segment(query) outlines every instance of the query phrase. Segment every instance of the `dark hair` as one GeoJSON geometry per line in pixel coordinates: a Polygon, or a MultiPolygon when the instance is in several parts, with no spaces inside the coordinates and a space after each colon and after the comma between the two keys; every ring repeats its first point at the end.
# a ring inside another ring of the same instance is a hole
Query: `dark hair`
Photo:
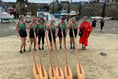
{"type": "Polygon", "coordinates": [[[44,23],[45,22],[44,18],[40,18],[41,21],[42,19],[44,23]]]}
{"type": "Polygon", "coordinates": [[[62,19],[61,17],[61,20],[65,20],[64,16],[62,19]]]}

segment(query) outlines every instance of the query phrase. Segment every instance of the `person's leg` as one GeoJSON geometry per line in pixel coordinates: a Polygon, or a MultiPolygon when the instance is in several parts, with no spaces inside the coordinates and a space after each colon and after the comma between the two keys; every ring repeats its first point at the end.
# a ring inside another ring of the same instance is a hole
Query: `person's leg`
{"type": "Polygon", "coordinates": [[[50,43],[51,50],[53,50],[52,40],[50,31],[48,35],[48,36],[50,43]]]}
{"type": "Polygon", "coordinates": [[[53,33],[54,42],[54,46],[57,52],[56,40],[55,33],[53,33]]]}
{"type": "Polygon", "coordinates": [[[45,34],[42,34],[42,50],[44,50],[44,46],[45,34]]]}
{"type": "Polygon", "coordinates": [[[59,38],[60,50],[62,47],[62,38],[60,36],[59,38]]]}
{"type": "Polygon", "coordinates": [[[82,50],[84,48],[84,44],[82,44],[82,50]]]}
{"type": "Polygon", "coordinates": [[[103,32],[103,28],[104,26],[101,27],[101,32],[103,32]]]}
{"type": "Polygon", "coordinates": [[[24,37],[24,52],[26,52],[26,37],[24,37]]]}
{"type": "Polygon", "coordinates": [[[41,35],[39,33],[38,38],[39,50],[41,50],[40,45],[41,39],[41,35]]]}
{"type": "Polygon", "coordinates": [[[92,27],[92,28],[93,33],[95,28],[93,27],[92,27]]]}
{"type": "Polygon", "coordinates": [[[100,27],[100,32],[102,32],[103,28],[102,24],[100,27]]]}
{"type": "Polygon", "coordinates": [[[53,49],[52,45],[52,41],[50,41],[51,51],[53,49]]]}
{"type": "Polygon", "coordinates": [[[70,37],[70,49],[72,49],[72,37],[70,37]]]}
{"type": "MultiPolygon", "coordinates": [[[[35,38],[30,38],[31,46],[32,46],[34,39],[35,38]]],[[[31,47],[29,45],[29,51],[31,51],[31,47]]]]}
{"type": "Polygon", "coordinates": [[[21,42],[20,49],[20,53],[22,53],[23,43],[23,38],[21,36],[21,42]]]}
{"type": "Polygon", "coordinates": [[[82,50],[85,50],[86,48],[85,44],[82,44],[82,50]]]}
{"type": "Polygon", "coordinates": [[[56,41],[54,44],[56,51],[57,51],[56,41]]]}
{"type": "Polygon", "coordinates": [[[36,47],[36,41],[34,37],[33,41],[34,39],[34,50],[36,51],[37,50],[36,47]]]}
{"type": "Polygon", "coordinates": [[[73,36],[72,42],[73,46],[73,49],[75,49],[75,43],[77,35],[77,30],[75,29],[74,31],[75,37],[73,36]],[[75,38],[75,42],[74,39],[75,38]]]}
{"type": "Polygon", "coordinates": [[[72,38],[73,49],[75,49],[75,45],[74,38],[72,38]]]}
{"type": "Polygon", "coordinates": [[[65,47],[66,49],[66,37],[64,37],[64,41],[65,47]]]}

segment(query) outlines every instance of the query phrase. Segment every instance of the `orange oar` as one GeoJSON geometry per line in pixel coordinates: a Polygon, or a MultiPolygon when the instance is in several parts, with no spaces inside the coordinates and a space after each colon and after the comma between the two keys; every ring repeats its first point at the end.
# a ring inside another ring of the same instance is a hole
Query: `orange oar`
{"type": "Polygon", "coordinates": [[[36,43],[37,50],[39,58],[40,63],[40,67],[38,68],[39,70],[39,75],[40,79],[48,79],[47,73],[46,70],[43,65],[42,62],[40,54],[39,48],[36,36],[35,30],[33,28],[34,32],[34,36],[36,43]]]}
{"type": "Polygon", "coordinates": [[[64,79],[64,75],[62,70],[60,66],[59,65],[57,56],[57,52],[56,48],[54,44],[54,40],[51,28],[50,30],[51,32],[51,36],[54,49],[56,61],[57,65],[56,70],[56,79],[64,79]]]}
{"type": "Polygon", "coordinates": [[[53,66],[52,65],[51,57],[50,52],[48,39],[47,32],[45,32],[47,45],[48,49],[48,53],[50,65],[49,70],[49,78],[52,79],[56,79],[56,73],[54,72],[56,72],[53,66]]]}
{"type": "Polygon", "coordinates": [[[62,26],[61,28],[61,32],[63,41],[64,47],[65,60],[66,65],[65,63],[65,70],[64,68],[65,74],[65,79],[73,79],[72,72],[70,66],[68,64],[67,58],[66,47],[65,49],[66,46],[64,40],[64,36],[62,26]]]}
{"type": "Polygon", "coordinates": [[[34,79],[39,79],[39,72],[38,67],[39,67],[36,63],[36,62],[33,49],[32,50],[31,42],[28,31],[27,32],[28,38],[30,45],[32,55],[34,64],[33,67],[33,71],[34,79]]]}
{"type": "Polygon", "coordinates": [[[73,35],[75,46],[76,49],[75,49],[78,62],[77,67],[77,73],[78,79],[85,79],[85,75],[84,70],[81,64],[80,63],[79,59],[79,55],[76,42],[74,30],[74,28],[72,28],[73,30],[73,35]]]}

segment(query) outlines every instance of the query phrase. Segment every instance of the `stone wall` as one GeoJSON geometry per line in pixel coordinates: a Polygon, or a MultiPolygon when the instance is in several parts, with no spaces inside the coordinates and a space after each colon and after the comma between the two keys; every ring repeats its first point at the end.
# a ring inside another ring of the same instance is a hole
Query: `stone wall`
{"type": "MultiPolygon", "coordinates": [[[[70,8],[71,12],[72,10],[76,11],[80,11],[82,17],[83,16],[101,16],[102,14],[102,12],[103,4],[101,3],[97,4],[89,4],[83,5],[79,5],[75,4],[77,5],[70,4],[70,8]],[[80,9],[80,7],[81,7],[81,8],[80,9]]],[[[106,6],[105,15],[109,17],[118,17],[118,3],[110,3],[106,4],[106,6]]],[[[65,9],[68,10],[69,4],[65,4],[67,5],[64,5],[61,7],[65,9]]],[[[50,11],[52,11],[52,8],[50,8],[50,11]]],[[[57,6],[56,4],[55,6],[57,6]]],[[[51,5],[50,4],[50,6],[51,6],[51,5]]]]}

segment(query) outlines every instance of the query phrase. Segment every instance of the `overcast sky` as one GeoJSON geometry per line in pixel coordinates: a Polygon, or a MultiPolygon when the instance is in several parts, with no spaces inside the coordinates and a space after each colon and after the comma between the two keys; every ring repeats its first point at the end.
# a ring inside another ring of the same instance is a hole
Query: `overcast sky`
{"type": "MultiPolygon", "coordinates": [[[[54,0],[29,0],[27,1],[32,2],[45,3],[49,3],[53,1],[54,0]]],[[[17,0],[3,0],[1,1],[10,2],[15,2],[17,0]]],[[[73,2],[82,1],[88,1],[86,0],[72,0],[73,2]]],[[[59,0],[62,1],[68,1],[66,0],[59,0]]]]}

